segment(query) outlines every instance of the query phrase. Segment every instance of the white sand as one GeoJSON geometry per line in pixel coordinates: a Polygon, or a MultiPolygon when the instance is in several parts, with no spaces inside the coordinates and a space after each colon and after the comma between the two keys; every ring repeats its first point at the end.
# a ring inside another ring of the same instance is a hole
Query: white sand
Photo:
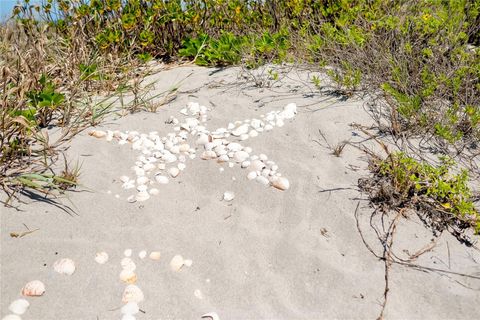
{"type": "MultiPolygon", "coordinates": [[[[227,126],[228,122],[253,118],[272,110],[280,110],[289,102],[297,103],[299,111],[294,120],[287,120],[284,126],[243,142],[257,154],[264,153],[279,165],[279,171],[290,180],[290,190],[284,191],[266,187],[246,179],[247,171],[237,166],[220,171],[216,161],[188,160],[186,169],[168,184],[157,186],[161,193],[144,202],[127,203],[126,197],[133,193],[120,188],[119,176],[126,174],[134,177],[131,168],[137,155],[129,146],[90,137],[85,132],[75,138],[68,153],[69,159],[82,162],[81,182],[91,190],[68,194],[78,213],[72,216],[57,208],[38,201],[20,207],[21,211],[1,207],[1,318],[8,313],[8,305],[20,296],[21,289],[26,282],[37,278],[46,284],[46,292],[42,297],[28,298],[31,306],[21,319],[120,319],[121,296],[125,285],[118,278],[124,249],[133,248],[132,258],[137,265],[138,284],[146,297],[139,307],[146,312],[137,315],[137,319],[199,319],[203,313],[215,312],[223,319],[372,319],[378,316],[384,288],[384,265],[367,250],[357,231],[354,213],[359,198],[366,198],[356,191],[357,179],[367,174],[365,156],[357,149],[347,146],[339,159],[312,140],[322,140],[317,132],[320,128],[332,145],[347,139],[360,142],[365,136],[348,125],[354,122],[368,125],[372,123],[361,101],[340,101],[318,94],[308,81],[306,72],[292,71],[274,88],[258,88],[238,77],[239,69],[218,70],[194,67],[182,67],[159,73],[149,78],[156,81],[156,90],[164,90],[190,75],[180,87],[178,98],[154,114],[144,112],[113,120],[98,128],[114,130],[158,131],[161,136],[173,131],[173,125],[164,124],[169,116],[182,117],[178,112],[191,100],[210,107],[208,125],[210,129],[227,126]],[[77,269],[72,276],[58,275],[52,268],[54,261],[64,257],[74,259],[77,269]],[[169,267],[170,260],[176,253],[193,260],[193,265],[174,273],[169,267]],[[142,250],[162,252],[161,260],[139,259],[137,253],[142,250]],[[97,251],[106,251],[111,257],[105,265],[99,265],[94,260],[97,251]],[[8,233],[25,231],[24,224],[37,231],[22,238],[11,238],[8,233]],[[236,193],[232,202],[221,201],[226,190],[236,193]],[[318,192],[330,188],[353,188],[334,192],[318,192]]],[[[390,276],[390,297],[385,313],[386,319],[472,319],[479,316],[480,280],[435,272],[423,272],[393,264],[390,276]]],[[[445,234],[437,242],[436,247],[415,262],[421,265],[480,276],[480,253],[458,243],[452,236],[445,234]]],[[[400,255],[405,249],[412,253],[429,243],[431,236],[418,219],[402,220],[395,249],[400,255]]],[[[374,248],[379,248],[364,218],[361,227],[374,248]]],[[[371,211],[366,201],[361,201],[360,212],[366,217],[371,211]]]]}

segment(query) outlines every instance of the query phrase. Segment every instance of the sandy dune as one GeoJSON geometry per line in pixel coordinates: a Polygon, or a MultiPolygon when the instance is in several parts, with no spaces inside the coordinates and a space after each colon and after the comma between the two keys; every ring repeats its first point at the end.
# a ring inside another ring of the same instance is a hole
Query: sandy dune
{"type": "MultiPolygon", "coordinates": [[[[210,160],[187,159],[185,170],[168,184],[156,186],[161,193],[143,202],[128,203],[126,199],[133,191],[121,189],[120,175],[132,175],[131,168],[138,154],[128,146],[93,138],[84,132],[73,140],[67,154],[72,161],[79,160],[82,164],[81,182],[88,190],[68,194],[77,214],[70,215],[58,208],[39,202],[21,205],[19,210],[1,208],[1,317],[5,316],[12,301],[21,297],[20,292],[26,282],[37,278],[46,284],[44,296],[28,299],[31,305],[21,319],[120,319],[124,284],[119,280],[120,264],[125,249],[132,248],[138,283],[145,296],[136,319],[198,319],[207,312],[215,312],[223,319],[372,319],[378,316],[383,299],[384,281],[384,265],[367,250],[358,233],[354,214],[357,203],[364,218],[372,211],[356,187],[357,180],[366,174],[366,157],[357,149],[347,145],[341,157],[336,157],[314,140],[324,143],[317,130],[322,130],[330,144],[334,145],[344,140],[361,141],[367,137],[349,125],[354,122],[368,125],[372,123],[362,101],[341,101],[333,97],[319,94],[309,82],[307,72],[284,69],[279,70],[280,80],[271,87],[258,87],[240,75],[240,69],[216,70],[189,66],[171,69],[149,77],[158,92],[167,89],[182,80],[177,98],[156,113],[143,112],[117,119],[113,117],[97,129],[148,132],[157,130],[161,136],[173,131],[174,125],[165,123],[170,116],[183,117],[179,112],[190,100],[209,107],[207,124],[210,129],[226,127],[229,122],[255,118],[293,102],[297,104],[298,114],[283,125],[242,142],[257,154],[263,153],[276,162],[282,175],[290,180],[290,189],[282,191],[247,180],[248,170],[210,160]],[[53,272],[53,262],[64,257],[72,258],[78,267],[72,277],[53,272]],[[193,265],[175,272],[170,269],[169,262],[176,253],[193,260],[193,265]],[[161,260],[139,259],[139,250],[161,251],[161,260]],[[11,238],[8,233],[26,230],[23,224],[37,231],[22,238],[11,238]],[[93,260],[97,251],[106,251],[111,258],[101,266],[93,260]],[[232,202],[221,201],[226,190],[236,193],[232,202]],[[338,191],[319,192],[330,188],[346,188],[338,191]]],[[[420,271],[394,264],[390,276],[390,297],[385,313],[386,319],[475,319],[479,315],[480,280],[445,273],[420,271]]],[[[434,249],[420,257],[417,263],[426,266],[480,276],[480,253],[459,243],[446,233],[438,240],[434,249]]],[[[432,236],[414,216],[399,227],[396,251],[413,253],[429,243],[432,236]]],[[[360,221],[366,238],[378,250],[379,246],[365,218],[360,221]]]]}

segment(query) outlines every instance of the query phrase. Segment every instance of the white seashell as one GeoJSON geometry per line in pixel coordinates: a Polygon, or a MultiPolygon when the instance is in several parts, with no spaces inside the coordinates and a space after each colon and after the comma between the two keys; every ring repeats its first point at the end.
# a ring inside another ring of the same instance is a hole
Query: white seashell
{"type": "Polygon", "coordinates": [[[98,252],[95,257],[95,261],[100,264],[104,264],[108,261],[109,257],[107,253],[105,252],[98,252]]]}
{"type": "Polygon", "coordinates": [[[279,165],[272,165],[271,170],[273,171],[277,171],[279,167],[277,166],[279,165]]]}
{"type": "Polygon", "coordinates": [[[231,181],[236,181],[236,177],[233,176],[231,179],[233,180],[231,181]]]}
{"type": "Polygon", "coordinates": [[[157,175],[156,174],[155,179],[159,184],[167,184],[169,181],[168,177],[161,175],[157,175]]]}
{"type": "Polygon", "coordinates": [[[250,136],[247,134],[243,134],[240,136],[240,140],[243,141],[249,139],[250,136]]]}
{"type": "Polygon", "coordinates": [[[21,320],[21,317],[19,315],[13,314],[9,314],[2,318],[2,320],[21,320]]]}
{"type": "Polygon", "coordinates": [[[119,276],[120,280],[127,283],[132,284],[133,284],[137,281],[137,277],[135,273],[131,270],[127,269],[123,269],[120,273],[119,276]]]}
{"type": "Polygon", "coordinates": [[[172,259],[170,263],[170,266],[173,271],[178,271],[182,268],[184,264],[184,260],[182,256],[180,255],[175,255],[172,259]]]}
{"type": "Polygon", "coordinates": [[[271,124],[267,124],[268,125],[265,125],[264,129],[266,130],[264,131],[269,131],[273,129],[273,126],[271,124]]]}
{"type": "Polygon", "coordinates": [[[252,119],[250,123],[251,127],[255,129],[257,129],[263,126],[263,121],[256,119],[252,119]]]}
{"type": "Polygon", "coordinates": [[[71,275],[75,272],[75,264],[73,260],[67,258],[63,258],[56,261],[53,265],[54,270],[58,273],[62,274],[71,275]]]}
{"type": "Polygon", "coordinates": [[[125,183],[129,181],[130,179],[129,177],[124,175],[125,176],[122,176],[119,178],[121,182],[124,182],[125,183]]]}
{"type": "Polygon", "coordinates": [[[232,168],[235,166],[235,163],[231,162],[229,162],[228,165],[231,169],[232,168]]]}
{"type": "Polygon", "coordinates": [[[139,191],[135,197],[135,200],[140,202],[148,200],[150,197],[149,193],[145,191],[140,191],[140,193],[139,191]]]}
{"type": "Polygon", "coordinates": [[[140,186],[136,186],[138,187],[136,188],[138,192],[146,192],[148,188],[146,185],[138,185],[140,186]]]}
{"type": "Polygon", "coordinates": [[[183,163],[179,163],[177,166],[178,169],[182,171],[186,168],[186,165],[183,163]]]}
{"type": "Polygon", "coordinates": [[[144,259],[146,257],[147,253],[145,250],[143,250],[138,253],[138,257],[141,259],[144,259]]]}
{"type": "Polygon", "coordinates": [[[229,160],[229,159],[228,155],[221,155],[217,160],[217,162],[221,163],[224,162],[228,162],[229,160]]]}
{"type": "Polygon", "coordinates": [[[278,177],[276,176],[271,179],[271,181],[272,185],[276,188],[283,191],[289,189],[289,180],[283,177],[278,177]]]}
{"type": "Polygon", "coordinates": [[[235,128],[235,124],[231,123],[229,123],[227,127],[228,130],[231,130],[235,128]]]}
{"type": "Polygon", "coordinates": [[[267,161],[268,159],[268,157],[264,154],[260,154],[259,157],[260,160],[263,161],[267,161]]]}
{"type": "Polygon", "coordinates": [[[135,196],[133,195],[132,195],[127,198],[127,202],[132,203],[136,202],[135,196]]]}
{"type": "Polygon", "coordinates": [[[258,131],[254,130],[252,130],[249,132],[249,136],[252,137],[257,137],[258,135],[258,131]]]}
{"type": "Polygon", "coordinates": [[[136,317],[132,315],[128,314],[124,314],[124,316],[123,314],[121,320],[136,320],[136,317]]]}
{"type": "Polygon", "coordinates": [[[23,299],[16,299],[18,300],[14,300],[9,306],[8,309],[12,312],[17,315],[21,315],[24,314],[30,305],[30,304],[27,300],[23,299]]]}
{"type": "Polygon", "coordinates": [[[264,167],[265,169],[265,165],[262,161],[258,160],[253,160],[251,163],[251,169],[255,171],[259,171],[263,170],[264,167]]]}
{"type": "Polygon", "coordinates": [[[267,178],[261,175],[255,178],[256,181],[266,186],[269,185],[270,182],[269,181],[267,178]]]}
{"type": "Polygon", "coordinates": [[[170,152],[173,154],[179,154],[180,152],[180,147],[178,146],[173,146],[170,148],[170,152]]]}
{"type": "Polygon", "coordinates": [[[224,170],[223,166],[222,168],[221,166],[219,169],[220,172],[223,172],[224,170]]]}
{"type": "Polygon", "coordinates": [[[256,178],[257,176],[257,175],[256,171],[252,171],[247,174],[247,178],[248,180],[252,180],[256,178]]]}
{"type": "Polygon", "coordinates": [[[284,125],[284,121],[281,119],[277,119],[276,123],[274,124],[278,127],[283,127],[284,125]]]}
{"type": "Polygon", "coordinates": [[[197,288],[194,292],[194,296],[199,299],[202,300],[204,298],[202,292],[198,289],[197,288]]]}
{"type": "Polygon", "coordinates": [[[122,301],[125,303],[132,302],[136,302],[136,303],[140,302],[144,300],[144,295],[141,289],[135,285],[131,284],[125,288],[125,289],[122,296],[122,301]]]}
{"type": "Polygon", "coordinates": [[[136,266],[132,259],[128,257],[126,257],[122,259],[120,263],[123,269],[126,270],[134,271],[136,268],[136,266]]]}
{"type": "Polygon", "coordinates": [[[243,152],[244,151],[248,153],[251,153],[253,151],[251,147],[247,147],[243,148],[243,152]]]}
{"type": "Polygon", "coordinates": [[[173,163],[173,162],[177,161],[177,157],[173,154],[171,153],[167,153],[162,156],[162,160],[163,160],[167,163],[173,163]]]}
{"type": "Polygon", "coordinates": [[[174,178],[178,176],[180,172],[180,170],[179,169],[175,167],[171,167],[168,171],[168,172],[170,175],[170,176],[174,178]]]}
{"type": "Polygon", "coordinates": [[[161,256],[161,253],[158,251],[152,251],[149,256],[150,259],[155,260],[159,260],[161,256]]]}
{"type": "Polygon", "coordinates": [[[163,170],[166,168],[166,167],[165,163],[160,163],[157,165],[158,169],[163,170]]]}
{"type": "Polygon", "coordinates": [[[154,169],[155,169],[156,166],[152,163],[148,163],[144,165],[143,168],[146,172],[150,171],[154,169]]]}
{"type": "Polygon", "coordinates": [[[232,142],[227,145],[228,150],[236,152],[237,151],[238,151],[242,150],[242,146],[238,143],[232,142]]]}
{"type": "Polygon", "coordinates": [[[209,142],[209,138],[208,135],[204,134],[201,134],[196,141],[196,144],[199,145],[205,145],[209,142]]]}
{"type": "Polygon", "coordinates": [[[135,167],[134,170],[136,175],[139,176],[144,176],[145,174],[145,170],[141,168],[137,167],[135,167]]]}
{"type": "Polygon", "coordinates": [[[187,116],[188,114],[187,108],[184,108],[180,110],[180,113],[187,116]]]}
{"type": "Polygon", "coordinates": [[[231,134],[235,136],[242,136],[240,135],[244,134],[248,133],[249,129],[249,125],[248,124],[244,124],[231,131],[231,134]]]}
{"type": "Polygon", "coordinates": [[[250,166],[251,162],[249,161],[244,161],[241,163],[241,167],[244,168],[246,168],[250,166]]]}
{"type": "Polygon", "coordinates": [[[121,313],[125,315],[132,315],[136,314],[140,311],[139,307],[137,303],[132,301],[133,302],[129,302],[122,307],[121,309],[121,313]]]}
{"type": "Polygon", "coordinates": [[[215,152],[211,150],[207,150],[203,152],[201,156],[201,159],[206,160],[214,159],[218,157],[217,156],[215,152]]]}
{"type": "Polygon", "coordinates": [[[133,253],[132,249],[126,249],[125,251],[124,249],[124,255],[127,257],[131,257],[132,255],[132,251],[133,253]]]}
{"type": "Polygon", "coordinates": [[[131,189],[135,187],[135,185],[134,181],[130,181],[132,180],[128,181],[122,184],[122,188],[128,190],[126,189],[131,189]]]}
{"type": "Polygon", "coordinates": [[[23,287],[22,291],[22,295],[27,296],[40,296],[44,294],[45,290],[45,286],[41,281],[37,280],[34,280],[29,282],[23,287]]]}
{"type": "Polygon", "coordinates": [[[205,314],[200,317],[203,318],[211,318],[213,320],[220,320],[220,319],[217,313],[213,312],[212,312],[205,314]]]}
{"type": "Polygon", "coordinates": [[[191,267],[193,263],[194,262],[190,259],[185,259],[184,261],[184,265],[188,267],[191,267]]]}
{"type": "Polygon", "coordinates": [[[236,151],[233,158],[237,163],[240,163],[244,161],[249,158],[249,154],[247,152],[243,151],[236,151]]]}
{"type": "Polygon", "coordinates": [[[104,131],[98,130],[93,130],[89,132],[89,135],[94,137],[97,138],[102,138],[106,136],[108,134],[104,131]]]}
{"type": "Polygon", "coordinates": [[[269,176],[271,171],[268,169],[263,169],[261,173],[262,176],[267,177],[269,176]]]}
{"type": "Polygon", "coordinates": [[[235,194],[234,193],[230,191],[226,191],[223,195],[223,200],[228,202],[233,200],[235,198],[235,194]]]}
{"type": "Polygon", "coordinates": [[[297,107],[295,103],[289,103],[288,105],[284,107],[284,109],[281,113],[281,114],[285,119],[289,119],[295,117],[295,115],[297,112],[297,107]]]}
{"type": "Polygon", "coordinates": [[[152,188],[149,190],[149,194],[152,195],[157,195],[161,192],[156,188],[152,188]]]}

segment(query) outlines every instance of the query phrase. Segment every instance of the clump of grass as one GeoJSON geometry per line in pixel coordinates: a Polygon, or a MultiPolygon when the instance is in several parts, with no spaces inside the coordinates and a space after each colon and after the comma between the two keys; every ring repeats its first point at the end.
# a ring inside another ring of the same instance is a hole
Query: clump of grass
{"type": "Polygon", "coordinates": [[[405,208],[414,209],[429,227],[436,232],[448,230],[461,239],[466,230],[473,230],[476,234],[480,234],[480,213],[474,205],[475,195],[468,185],[468,174],[466,170],[455,171],[455,162],[447,157],[442,157],[439,165],[435,166],[423,161],[418,161],[402,152],[390,153],[386,159],[374,158],[371,163],[372,178],[360,180],[360,188],[369,194],[372,202],[386,212],[391,211],[399,211],[405,208]]]}

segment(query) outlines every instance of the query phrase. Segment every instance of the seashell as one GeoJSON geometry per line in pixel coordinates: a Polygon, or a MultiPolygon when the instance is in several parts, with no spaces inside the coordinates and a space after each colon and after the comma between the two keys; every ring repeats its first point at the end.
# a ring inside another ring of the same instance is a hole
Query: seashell
{"type": "Polygon", "coordinates": [[[222,156],[218,157],[217,162],[221,163],[226,162],[228,162],[230,160],[228,156],[229,155],[224,154],[226,155],[220,155],[222,156]]]}
{"type": "Polygon", "coordinates": [[[158,169],[163,170],[166,168],[166,167],[165,163],[160,163],[157,165],[158,169]]]}
{"type": "Polygon", "coordinates": [[[187,117],[188,113],[187,108],[184,108],[180,110],[180,112],[182,115],[186,115],[187,117]]]}
{"type": "Polygon", "coordinates": [[[135,197],[135,200],[140,202],[148,200],[150,197],[149,193],[145,191],[140,191],[140,193],[139,191],[135,197]]]}
{"type": "Polygon", "coordinates": [[[177,161],[177,157],[173,154],[171,153],[167,153],[163,155],[162,158],[166,163],[172,163],[176,161],[177,161]]]}
{"type": "Polygon", "coordinates": [[[128,181],[122,184],[122,188],[128,190],[126,189],[131,189],[135,187],[134,181],[128,181]]]}
{"type": "Polygon", "coordinates": [[[236,177],[233,176],[232,179],[232,181],[236,181],[236,177]]]}
{"type": "Polygon", "coordinates": [[[268,125],[265,125],[264,129],[266,130],[264,131],[269,131],[273,129],[273,126],[271,124],[267,124],[268,125]]]}
{"type": "Polygon", "coordinates": [[[140,302],[144,300],[144,295],[141,289],[135,285],[133,284],[129,284],[124,290],[122,297],[122,301],[125,303],[132,302],[136,302],[136,303],[140,302]]]}
{"type": "Polygon", "coordinates": [[[27,300],[23,299],[16,299],[18,300],[14,300],[9,306],[8,309],[12,312],[17,315],[21,315],[24,314],[30,305],[30,304],[27,300]]]}
{"type": "Polygon", "coordinates": [[[217,313],[213,312],[212,312],[205,314],[200,317],[203,318],[211,318],[213,320],[220,320],[220,319],[217,313]]]}
{"type": "Polygon", "coordinates": [[[240,163],[244,161],[249,158],[249,154],[247,152],[243,151],[236,151],[233,158],[237,163],[240,163]]]}
{"type": "Polygon", "coordinates": [[[104,131],[98,130],[93,130],[89,132],[89,135],[94,137],[97,138],[102,138],[106,136],[108,134],[104,131]]]}
{"type": "Polygon", "coordinates": [[[260,175],[256,177],[255,180],[260,183],[266,186],[269,185],[270,182],[269,181],[267,178],[261,175],[260,175]]]}
{"type": "Polygon", "coordinates": [[[176,167],[171,167],[168,171],[169,175],[174,178],[178,176],[180,172],[180,170],[176,167]]]}
{"type": "Polygon", "coordinates": [[[199,145],[205,145],[209,142],[209,138],[208,135],[204,134],[201,134],[196,141],[196,144],[199,145]]]}
{"type": "Polygon", "coordinates": [[[22,291],[22,295],[27,296],[40,296],[44,294],[45,290],[45,286],[41,281],[37,280],[34,280],[29,282],[23,287],[22,291]]]}
{"type": "Polygon", "coordinates": [[[268,157],[264,154],[260,154],[259,157],[260,160],[263,161],[267,161],[268,159],[268,157]]]}
{"type": "Polygon", "coordinates": [[[262,176],[267,177],[270,175],[271,170],[267,169],[263,169],[261,173],[262,176]]]}
{"type": "Polygon", "coordinates": [[[149,258],[153,260],[159,260],[161,256],[161,253],[158,251],[154,251],[150,253],[149,258]]]}
{"type": "Polygon", "coordinates": [[[215,152],[211,150],[207,150],[203,152],[201,156],[201,159],[206,160],[214,159],[218,157],[217,156],[215,152]]]}
{"type": "Polygon", "coordinates": [[[244,147],[243,150],[244,151],[248,153],[251,153],[253,151],[251,147],[244,147]]]}
{"type": "Polygon", "coordinates": [[[145,170],[141,168],[137,167],[135,167],[134,170],[136,175],[139,176],[144,176],[145,174],[145,170]]]}
{"type": "Polygon", "coordinates": [[[279,165],[275,165],[275,164],[271,166],[271,170],[273,171],[277,171],[279,167],[277,166],[279,165]]]}
{"type": "Polygon", "coordinates": [[[121,262],[120,262],[123,269],[133,271],[136,269],[136,266],[132,259],[128,257],[126,257],[122,259],[121,262]]]}
{"type": "Polygon", "coordinates": [[[193,263],[194,262],[190,259],[185,259],[184,261],[184,265],[188,267],[191,267],[193,263]]]}
{"type": "Polygon", "coordinates": [[[249,132],[249,136],[252,137],[257,137],[259,135],[258,131],[254,130],[252,130],[249,132]]]}
{"type": "Polygon", "coordinates": [[[257,175],[256,171],[252,171],[247,174],[247,178],[248,180],[252,180],[256,178],[257,176],[257,175]]]}
{"type": "Polygon", "coordinates": [[[122,315],[122,316],[121,320],[136,320],[135,316],[129,314],[126,314],[122,315]]]}
{"type": "Polygon", "coordinates": [[[132,203],[136,202],[135,196],[132,195],[127,198],[127,202],[132,203]]]}
{"type": "Polygon", "coordinates": [[[263,126],[263,121],[256,119],[252,119],[250,123],[250,126],[255,129],[257,129],[263,126]]]}
{"type": "Polygon", "coordinates": [[[241,163],[241,167],[243,168],[246,168],[250,166],[251,162],[247,160],[248,161],[244,161],[241,163]]]}
{"type": "Polygon", "coordinates": [[[243,134],[240,136],[240,140],[243,141],[249,139],[250,136],[247,134],[243,134]]]}
{"type": "Polygon", "coordinates": [[[128,249],[124,250],[124,255],[127,257],[131,257],[133,251],[131,250],[133,249],[128,249]]]}
{"type": "Polygon", "coordinates": [[[186,168],[186,165],[183,163],[179,163],[177,166],[178,169],[182,171],[186,168]]]}
{"type": "Polygon", "coordinates": [[[161,192],[156,188],[152,188],[149,190],[149,194],[152,195],[157,195],[161,192]]]}
{"type": "Polygon", "coordinates": [[[179,154],[180,152],[180,147],[178,146],[173,146],[170,148],[170,152],[173,154],[179,154]]]}
{"type": "Polygon", "coordinates": [[[182,152],[189,152],[190,148],[189,144],[183,143],[185,144],[181,144],[179,147],[179,151],[182,152]]]}
{"type": "Polygon", "coordinates": [[[121,313],[125,315],[132,315],[136,314],[140,311],[139,307],[137,303],[132,301],[133,302],[129,302],[122,307],[121,309],[121,313]]]}
{"type": "Polygon", "coordinates": [[[109,257],[107,253],[105,252],[98,252],[95,257],[95,261],[100,264],[104,264],[108,261],[109,257]]]}
{"type": "Polygon", "coordinates": [[[184,260],[182,256],[180,255],[175,255],[172,259],[170,263],[170,266],[173,271],[178,271],[182,268],[184,264],[184,260]]]}
{"type": "Polygon", "coordinates": [[[58,273],[62,274],[71,275],[75,272],[75,264],[73,260],[67,258],[63,258],[56,261],[53,265],[54,270],[58,273]]]}
{"type": "Polygon", "coordinates": [[[143,250],[139,252],[138,255],[140,259],[144,259],[146,257],[147,253],[145,250],[143,250]]]}
{"type": "Polygon", "coordinates": [[[295,103],[290,103],[286,106],[285,106],[283,110],[280,114],[282,116],[286,119],[290,119],[294,117],[297,112],[297,107],[295,103]]]}
{"type": "Polygon", "coordinates": [[[231,162],[229,162],[228,165],[231,169],[232,168],[235,166],[235,163],[231,162]]]}
{"type": "Polygon", "coordinates": [[[146,185],[138,185],[140,186],[136,186],[138,187],[136,188],[138,192],[146,192],[148,188],[146,185]]]}
{"type": "Polygon", "coordinates": [[[133,284],[137,281],[137,277],[135,273],[131,270],[127,269],[123,269],[120,273],[119,276],[120,280],[127,283],[132,284],[133,284]]]}
{"type": "Polygon", "coordinates": [[[225,191],[227,192],[224,192],[223,196],[223,200],[228,202],[233,200],[235,198],[235,194],[234,193],[230,191],[225,191]]]}
{"type": "Polygon", "coordinates": [[[227,129],[230,130],[234,129],[235,127],[236,126],[232,123],[230,123],[227,125],[227,129]]]}
{"type": "Polygon", "coordinates": [[[124,182],[125,183],[129,181],[130,179],[129,177],[124,175],[125,176],[122,176],[119,178],[121,182],[124,182]]]}
{"type": "Polygon", "coordinates": [[[262,161],[258,160],[253,160],[251,163],[251,169],[255,171],[259,171],[263,170],[264,167],[265,169],[265,165],[262,161]]]}
{"type": "Polygon", "coordinates": [[[227,145],[228,150],[236,152],[237,151],[239,151],[243,149],[243,147],[238,143],[232,142],[227,145]]]}
{"type": "Polygon", "coordinates": [[[21,317],[19,315],[13,314],[9,314],[2,318],[2,320],[21,320],[21,317]]]}
{"type": "Polygon", "coordinates": [[[156,166],[152,163],[148,163],[144,165],[143,168],[146,172],[150,171],[154,169],[155,169],[156,166]]]}
{"type": "Polygon", "coordinates": [[[157,175],[156,174],[155,179],[159,184],[167,184],[169,181],[168,177],[161,175],[157,175]]]}
{"type": "Polygon", "coordinates": [[[278,177],[276,176],[271,179],[271,181],[272,185],[276,188],[283,191],[289,189],[289,180],[283,177],[278,177]]]}
{"type": "Polygon", "coordinates": [[[248,133],[249,129],[249,125],[247,124],[245,124],[238,127],[231,131],[231,134],[235,136],[242,136],[240,135],[244,134],[248,133]]]}
{"type": "Polygon", "coordinates": [[[220,172],[223,172],[224,170],[223,166],[222,168],[221,166],[219,169],[220,172]]]}
{"type": "Polygon", "coordinates": [[[198,289],[197,288],[194,292],[194,296],[199,299],[202,300],[204,298],[202,292],[198,289]]]}
{"type": "Polygon", "coordinates": [[[276,123],[274,124],[278,127],[283,127],[284,125],[284,121],[281,119],[277,119],[276,123]]]}

